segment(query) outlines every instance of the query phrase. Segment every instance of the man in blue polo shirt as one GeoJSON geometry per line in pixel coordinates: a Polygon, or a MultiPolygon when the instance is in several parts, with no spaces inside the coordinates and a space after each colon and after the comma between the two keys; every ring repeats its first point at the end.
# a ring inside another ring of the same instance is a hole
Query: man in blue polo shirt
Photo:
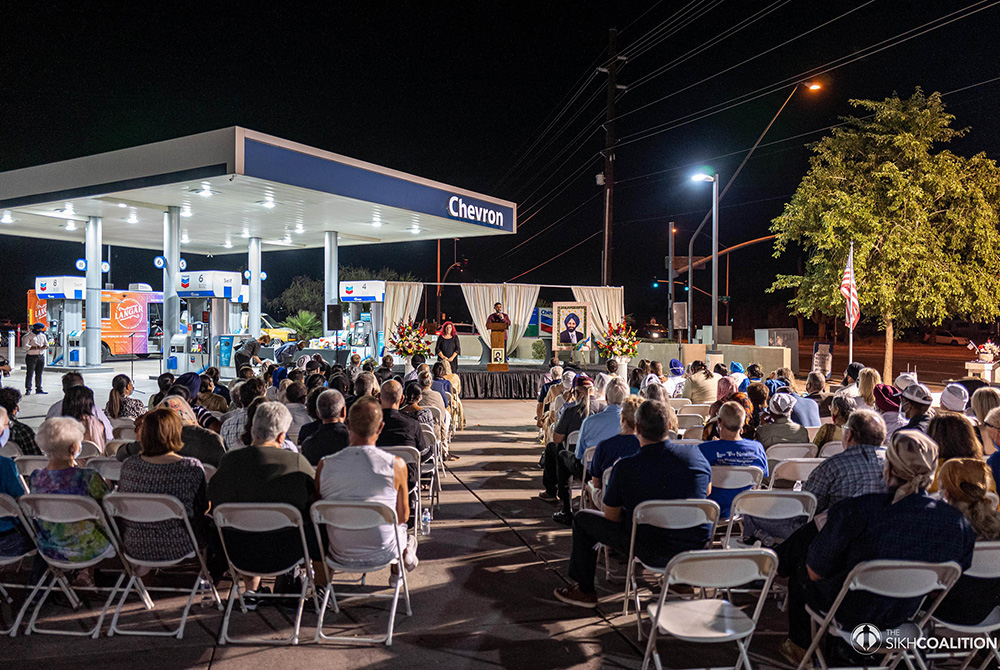
{"type": "MultiPolygon", "coordinates": [[[[588,510],[580,511],[573,520],[573,540],[568,575],[578,582],[575,586],[556,589],[553,596],[565,603],[590,608],[596,607],[598,601],[594,584],[597,561],[596,545],[600,543],[623,553],[629,553],[633,512],[639,504],[648,500],[704,499],[710,490],[711,468],[696,446],[668,443],[669,417],[666,404],[655,401],[644,401],[636,412],[636,425],[640,446],[639,454],[622,459],[615,465],[604,499],[604,513],[588,510]]],[[[711,529],[707,525],[683,530],[669,530],[643,525],[637,532],[635,554],[648,565],[663,566],[676,554],[687,550],[704,548],[711,529]]]]}
{"type": "MultiPolygon", "coordinates": [[[[740,438],[745,419],[745,409],[738,403],[730,400],[721,406],[718,413],[718,424],[720,439],[704,442],[698,447],[711,466],[756,466],[763,471],[764,476],[768,476],[768,464],[764,449],[759,442],[740,438]]],[[[714,488],[709,498],[720,504],[720,518],[728,518],[730,514],[730,507],[734,498],[741,492],[750,488],[727,489],[714,488]]]]}

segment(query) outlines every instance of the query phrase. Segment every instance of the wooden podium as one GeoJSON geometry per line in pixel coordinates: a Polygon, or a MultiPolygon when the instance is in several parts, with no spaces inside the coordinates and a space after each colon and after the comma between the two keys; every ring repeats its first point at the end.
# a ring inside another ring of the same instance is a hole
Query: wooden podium
{"type": "Polygon", "coordinates": [[[491,350],[490,361],[487,365],[487,371],[494,372],[505,372],[509,370],[506,360],[505,350],[506,342],[506,331],[508,327],[504,322],[491,322],[486,324],[487,328],[490,332],[490,340],[491,350]]]}

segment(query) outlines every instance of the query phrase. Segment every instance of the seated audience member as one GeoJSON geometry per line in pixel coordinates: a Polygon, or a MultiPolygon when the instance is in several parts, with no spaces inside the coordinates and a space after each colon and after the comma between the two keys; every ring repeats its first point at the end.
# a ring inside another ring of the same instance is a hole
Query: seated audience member
{"type": "Polygon", "coordinates": [[[730,372],[724,363],[716,363],[713,369],[713,373],[722,377],[729,376],[730,372]]]}
{"type": "Polygon", "coordinates": [[[346,374],[340,372],[334,373],[332,372],[329,378],[328,384],[330,389],[339,391],[345,398],[345,403],[347,395],[351,393],[352,385],[346,374]]]}
{"type": "Polygon", "coordinates": [[[378,436],[377,446],[387,447],[396,446],[404,446],[415,447],[420,454],[422,460],[426,460],[430,456],[433,445],[426,443],[419,421],[403,414],[399,410],[402,399],[402,386],[396,380],[389,380],[382,385],[380,395],[380,402],[382,409],[382,420],[383,426],[378,436]]]}
{"type": "Polygon", "coordinates": [[[403,385],[411,381],[415,381],[419,370],[417,369],[427,361],[424,355],[419,353],[413,355],[410,360],[410,362],[412,369],[403,377],[403,385]]]}
{"type": "Polygon", "coordinates": [[[450,407],[450,399],[449,394],[453,393],[453,389],[450,382],[444,378],[444,365],[439,361],[433,365],[431,370],[433,377],[432,388],[440,392],[444,401],[445,407],[450,407]]]}
{"type": "MultiPolygon", "coordinates": [[[[570,587],[555,589],[554,596],[564,603],[591,608],[596,607],[598,600],[594,584],[598,543],[627,555],[631,539],[632,517],[636,506],[648,500],[704,499],[710,491],[711,468],[697,446],[673,444],[667,440],[669,421],[668,406],[660,402],[645,401],[636,411],[636,425],[640,447],[639,454],[623,458],[615,465],[604,498],[604,513],[588,510],[578,513],[573,519],[573,539],[568,575],[578,583],[570,587]]],[[[637,530],[635,555],[647,565],[663,566],[680,551],[704,548],[711,530],[706,526],[680,530],[667,530],[644,525],[637,530]]]]}
{"type": "Polygon", "coordinates": [[[756,381],[749,384],[746,389],[746,394],[753,407],[753,411],[750,423],[754,427],[754,431],[761,424],[762,416],[766,416],[767,405],[770,396],[770,392],[765,384],[759,381],[756,381]]]}
{"type": "Polygon", "coordinates": [[[391,377],[394,364],[394,357],[390,354],[384,354],[382,358],[381,364],[379,368],[381,370],[387,371],[391,377]]]}
{"type": "MultiPolygon", "coordinates": [[[[305,528],[305,535],[312,559],[318,559],[319,554],[310,520],[309,507],[315,499],[314,469],[303,456],[283,448],[292,417],[286,407],[280,403],[254,400],[261,403],[255,409],[251,430],[252,445],[227,452],[208,486],[208,498],[213,507],[227,503],[287,503],[301,512],[305,528]]],[[[266,533],[249,533],[232,529],[223,529],[227,551],[235,562],[258,572],[273,572],[284,568],[302,556],[300,535],[298,529],[283,529],[266,533]]],[[[259,579],[249,579],[248,589],[255,590],[259,584],[259,579]]]]}
{"type": "Polygon", "coordinates": [[[970,409],[975,418],[977,437],[986,445],[985,439],[979,433],[979,427],[985,423],[987,414],[993,409],[1000,406],[1000,389],[992,387],[982,387],[973,392],[970,402],[970,409]]]}
{"type": "MultiPolygon", "coordinates": [[[[802,486],[802,490],[812,493],[817,499],[816,515],[822,514],[833,505],[845,499],[885,491],[886,487],[883,477],[884,459],[881,453],[881,446],[885,440],[885,425],[878,414],[869,410],[857,410],[851,412],[842,429],[843,452],[826,458],[809,476],[802,486]]],[[[769,546],[787,538],[802,525],[802,521],[794,519],[773,520],[743,517],[744,537],[760,540],[769,546]]],[[[816,523],[810,523],[809,528],[804,529],[806,544],[816,532],[816,523]]],[[[853,398],[840,396],[834,402],[851,402],[853,398]]]]}
{"type": "Polygon", "coordinates": [[[133,382],[127,375],[119,374],[112,379],[112,388],[105,409],[105,414],[110,419],[134,419],[146,412],[146,407],[141,401],[131,397],[134,390],[133,382]]]}
{"type": "Polygon", "coordinates": [[[599,489],[603,487],[603,478],[605,471],[613,467],[619,459],[639,453],[639,442],[636,435],[635,414],[639,406],[643,402],[638,396],[628,396],[622,404],[621,409],[621,430],[619,434],[605,439],[598,444],[586,476],[591,479],[595,487],[599,489]]]}
{"type": "Polygon", "coordinates": [[[826,392],[826,381],[822,374],[813,371],[808,374],[806,382],[806,393],[805,397],[810,399],[817,403],[819,414],[821,418],[831,416],[830,405],[833,395],[826,392]]]}
{"type": "Polygon", "coordinates": [[[264,396],[271,401],[278,401],[281,384],[288,378],[288,369],[283,367],[277,367],[269,374],[265,374],[265,379],[271,381],[264,396]]]}
{"type": "MultiPolygon", "coordinates": [[[[152,410],[144,417],[139,436],[141,453],[124,460],[117,489],[124,493],[164,494],[176,497],[183,505],[192,527],[200,536],[204,529],[205,512],[208,508],[205,473],[201,462],[194,458],[180,456],[183,424],[176,411],[163,407],[152,410]]],[[[153,523],[122,522],[122,540],[128,553],[141,560],[158,561],[170,561],[180,559],[194,550],[183,522],[176,519],[153,523]]]]}
{"type": "MultiPolygon", "coordinates": [[[[702,442],[699,446],[701,452],[711,466],[754,466],[761,469],[764,476],[768,476],[768,463],[763,447],[759,442],[742,438],[746,417],[746,410],[739,402],[727,401],[720,407],[717,418],[720,439],[702,442]]],[[[730,514],[730,507],[736,495],[749,488],[725,489],[714,487],[709,497],[720,505],[720,518],[728,518],[730,514]]]]}
{"type": "Polygon", "coordinates": [[[256,398],[265,396],[266,388],[263,380],[255,378],[244,382],[239,391],[240,407],[229,414],[220,432],[226,451],[242,448],[244,445],[242,436],[246,428],[247,411],[250,405],[256,398]]]}
{"type": "Polygon", "coordinates": [[[443,417],[447,415],[448,411],[444,401],[444,396],[439,392],[433,388],[433,378],[430,372],[424,371],[419,373],[417,383],[421,391],[420,405],[425,408],[430,407],[434,407],[438,409],[443,417]]]}
{"type": "Polygon", "coordinates": [[[293,417],[293,421],[288,432],[288,439],[297,444],[300,443],[298,439],[301,428],[312,421],[307,411],[305,404],[307,391],[305,385],[300,382],[296,382],[289,385],[286,390],[284,403],[293,417]]]}
{"type": "Polygon", "coordinates": [[[362,361],[361,356],[354,352],[350,357],[347,372],[350,379],[353,382],[362,371],[361,367],[362,361]]]}
{"type": "MultiPolygon", "coordinates": [[[[971,422],[962,415],[951,412],[943,412],[934,415],[928,425],[927,435],[937,444],[939,449],[937,471],[948,461],[954,459],[971,458],[983,461],[983,446],[976,437],[971,422]]],[[[937,492],[939,486],[936,476],[927,490],[932,493],[937,492]]]]}
{"type": "MultiPolygon", "coordinates": [[[[63,405],[66,393],[73,387],[84,386],[84,380],[82,375],[77,372],[70,372],[62,375],[62,385],[64,397],[60,400],[51,405],[47,411],[46,418],[50,418],[64,416],[63,405]]],[[[104,427],[105,435],[105,441],[109,441],[113,439],[113,430],[109,420],[101,408],[92,402],[93,409],[92,414],[101,422],[104,427]]]]}
{"type": "Polygon", "coordinates": [[[653,384],[660,385],[664,380],[662,365],[659,361],[652,361],[650,364],[650,371],[643,380],[640,387],[640,391],[645,389],[648,385],[653,384]]]}
{"type": "Polygon", "coordinates": [[[724,376],[719,379],[717,386],[717,399],[710,407],[708,421],[703,431],[702,439],[707,440],[720,435],[716,420],[720,409],[725,402],[735,402],[744,408],[744,418],[745,424],[741,429],[741,434],[751,438],[755,431],[750,422],[752,418],[753,404],[745,394],[738,392],[738,385],[732,376],[724,376]]]}
{"type": "Polygon", "coordinates": [[[943,410],[960,414],[964,414],[969,402],[969,394],[965,387],[960,384],[953,383],[947,385],[942,392],[940,398],[940,405],[943,410]]]}
{"type": "MultiPolygon", "coordinates": [[[[174,386],[168,391],[168,395],[174,395],[181,388],[186,390],[185,400],[191,404],[197,397],[201,389],[201,376],[193,372],[188,372],[178,377],[174,386]]],[[[208,409],[192,404],[192,408],[198,421],[199,425],[215,432],[220,432],[221,428],[221,421],[214,416],[208,409]]]]}
{"type": "Polygon", "coordinates": [[[757,382],[763,382],[763,378],[764,376],[760,365],[756,363],[752,363],[747,367],[746,378],[740,383],[739,388],[740,392],[746,393],[750,384],[757,382]]]}
{"type": "MultiPolygon", "coordinates": [[[[601,411],[587,414],[580,425],[578,439],[575,450],[565,449],[558,452],[558,460],[556,466],[557,490],[563,509],[552,517],[555,521],[568,525],[572,523],[571,500],[569,484],[571,476],[581,481],[585,480],[583,457],[586,450],[591,447],[596,447],[599,443],[620,433],[621,429],[621,405],[629,395],[629,390],[624,381],[615,376],[608,389],[607,394],[608,405],[601,411]]],[[[582,410],[585,401],[578,399],[578,405],[582,410]]]]}
{"type": "Polygon", "coordinates": [[[768,387],[769,391],[772,396],[780,389],[787,388],[796,394],[796,398],[798,398],[796,380],[792,371],[788,368],[782,367],[772,372],[763,382],[768,387]]]}
{"type": "Polygon", "coordinates": [[[347,416],[346,407],[342,394],[334,390],[326,390],[319,394],[316,403],[316,412],[322,425],[309,436],[301,445],[301,454],[315,467],[323,457],[336,453],[348,445],[348,431],[344,422],[347,416]]]}
{"type": "MultiPolygon", "coordinates": [[[[80,422],[71,417],[55,417],[44,421],[36,434],[37,443],[44,455],[50,458],[47,466],[32,473],[29,479],[29,488],[32,494],[58,494],[88,496],[100,501],[109,490],[104,480],[95,470],[79,466],[75,459],[80,452],[84,431],[80,422]]],[[[42,522],[38,525],[36,538],[39,551],[50,558],[74,562],[88,561],[113,552],[110,542],[91,520],[65,523],[42,522]]],[[[78,579],[82,585],[93,585],[93,571],[89,570],[83,572],[78,579]]]]}
{"type": "Polygon", "coordinates": [[[747,378],[746,371],[742,363],[735,361],[731,361],[729,368],[729,376],[731,376],[736,384],[737,390],[747,378]]]}
{"type": "Polygon", "coordinates": [[[452,388],[452,393],[457,397],[461,395],[461,379],[459,375],[453,371],[454,367],[452,363],[446,360],[442,360],[441,362],[443,373],[442,378],[450,383],[452,388]]]}
{"type": "Polygon", "coordinates": [[[618,361],[612,358],[609,358],[606,363],[606,371],[598,373],[595,383],[595,387],[599,385],[602,391],[606,391],[608,384],[615,378],[619,378],[618,373],[619,368],[618,361]]]}
{"type": "Polygon", "coordinates": [[[194,404],[202,407],[211,412],[216,412],[222,414],[227,413],[229,404],[224,397],[215,392],[215,385],[211,377],[205,373],[200,376],[201,385],[199,392],[194,399],[194,404]]]}
{"type": "Polygon", "coordinates": [[[305,385],[308,391],[321,387],[325,387],[327,382],[325,376],[319,373],[315,373],[308,375],[305,381],[305,385]]]}
{"type": "Polygon", "coordinates": [[[159,375],[157,379],[158,392],[150,397],[148,405],[148,409],[151,409],[157,406],[162,401],[170,387],[175,383],[175,376],[171,373],[167,372],[159,375]]]}
{"type": "Polygon", "coordinates": [[[221,372],[219,368],[214,366],[210,366],[204,372],[204,374],[208,375],[212,381],[213,387],[213,392],[223,397],[227,404],[227,408],[232,402],[230,390],[224,385],[220,384],[221,372]]]}
{"type": "Polygon", "coordinates": [[[916,372],[901,372],[895,379],[893,383],[894,388],[900,393],[910,386],[918,383],[916,372]]]}
{"type": "Polygon", "coordinates": [[[309,421],[299,429],[299,433],[297,439],[297,444],[301,446],[322,424],[322,421],[318,419],[316,405],[319,395],[326,389],[321,386],[317,386],[308,391],[305,402],[306,411],[309,421]]]}
{"type": "Polygon", "coordinates": [[[804,443],[809,442],[807,429],[789,419],[797,397],[787,393],[777,393],[772,396],[767,404],[772,423],[763,423],[756,429],[756,439],[766,449],[774,444],[783,443],[804,443]]]}
{"type": "Polygon", "coordinates": [[[979,427],[982,434],[984,453],[987,457],[986,461],[993,473],[994,482],[1000,482],[1000,407],[996,407],[989,411],[984,421],[979,427]]]}
{"type": "Polygon", "coordinates": [[[907,423],[902,418],[899,412],[900,392],[892,386],[885,384],[879,384],[874,390],[875,409],[883,419],[886,424],[886,433],[888,439],[895,431],[903,427],[907,423]]]}
{"type": "Polygon", "coordinates": [[[420,384],[414,381],[405,385],[404,389],[403,398],[400,408],[401,413],[431,428],[441,440],[440,430],[435,424],[434,416],[430,410],[420,405],[422,394],[420,384]]]}
{"type": "Polygon", "coordinates": [[[9,441],[16,443],[20,448],[22,455],[42,455],[36,443],[34,430],[26,424],[17,419],[20,410],[19,403],[22,396],[20,391],[12,387],[0,388],[0,408],[5,410],[8,421],[9,441]]]}
{"type": "Polygon", "coordinates": [[[354,382],[354,394],[350,396],[345,396],[345,401],[348,413],[353,403],[360,397],[373,396],[377,395],[378,384],[375,376],[372,372],[362,371],[356,378],[354,382]]]}
{"type": "MultiPolygon", "coordinates": [[[[641,365],[639,365],[631,370],[628,376],[628,382],[630,389],[630,393],[637,394],[641,392],[643,383],[649,372],[644,371],[641,365]]],[[[641,364],[646,362],[644,361],[640,361],[641,364]]]]}
{"type": "MultiPolygon", "coordinates": [[[[938,454],[937,445],[923,432],[901,429],[893,435],[886,452],[885,481],[890,491],[849,498],[831,508],[822,529],[810,545],[807,557],[790,579],[788,604],[789,638],[781,649],[783,656],[798,663],[811,641],[810,619],[805,610],[807,604],[815,611],[827,611],[838,594],[848,573],[860,562],[870,560],[913,560],[933,563],[955,561],[965,570],[970,566],[975,542],[975,533],[960,511],[928,495],[926,489],[933,477],[938,454]]],[[[847,594],[837,611],[837,622],[848,631],[864,622],[882,629],[894,628],[910,620],[923,598],[887,599],[865,591],[847,594]]],[[[858,410],[850,419],[871,415],[867,410],[858,410]]]]}
{"type": "Polygon", "coordinates": [[[553,357],[548,360],[547,367],[549,371],[542,378],[542,382],[543,386],[557,380],[559,378],[552,375],[550,370],[554,367],[561,367],[561,363],[557,357],[553,357]]]}
{"type": "MultiPolygon", "coordinates": [[[[389,523],[376,529],[356,531],[330,528],[328,549],[334,561],[346,565],[388,561],[396,554],[397,542],[403,551],[403,561],[408,572],[418,565],[415,537],[407,535],[407,525],[410,515],[408,473],[405,461],[380,449],[376,445],[385,411],[374,398],[365,398],[355,403],[350,412],[348,422],[350,445],[321,460],[316,470],[316,490],[319,498],[332,501],[379,502],[397,511],[397,525],[394,529],[389,523]]],[[[398,382],[388,381],[385,385],[394,384],[399,387],[398,382]]]]}
{"type": "Polygon", "coordinates": [[[718,376],[709,371],[704,361],[696,360],[689,365],[689,372],[685,378],[682,396],[691,400],[692,404],[709,404],[717,400],[717,392],[718,376]]]}
{"type": "Polygon", "coordinates": [[[833,441],[842,441],[843,437],[842,428],[855,409],[854,398],[847,396],[836,396],[831,399],[830,407],[832,423],[823,423],[813,439],[813,443],[820,449],[827,443],[833,441]]]}
{"type": "Polygon", "coordinates": [[[306,376],[305,371],[301,368],[293,368],[288,371],[287,378],[290,384],[293,383],[304,383],[306,376]]]}
{"type": "Polygon", "coordinates": [[[566,407],[572,403],[573,393],[573,383],[577,373],[572,370],[565,370],[562,375],[561,385],[554,387],[555,391],[550,391],[552,402],[555,403],[558,396],[561,395],[561,402],[557,410],[554,404],[550,404],[550,408],[543,416],[540,427],[544,441],[547,444],[552,441],[552,432],[555,426],[566,407]]]}
{"type": "Polygon", "coordinates": [[[848,365],[845,371],[843,380],[840,386],[835,392],[836,395],[847,395],[853,397],[858,395],[858,385],[860,372],[866,367],[859,362],[853,362],[848,365]]]}
{"type": "Polygon", "coordinates": [[[900,411],[908,422],[902,429],[909,430],[917,430],[926,434],[930,421],[933,416],[933,411],[931,410],[932,396],[928,388],[922,384],[913,384],[905,389],[901,394],[900,411]]]}
{"type": "Polygon", "coordinates": [[[549,409],[551,403],[562,390],[560,387],[563,368],[559,366],[552,366],[549,371],[550,381],[544,383],[538,397],[536,409],[536,425],[540,427],[544,415],[549,409]]]}
{"type": "Polygon", "coordinates": [[[202,463],[218,467],[226,450],[221,435],[198,425],[196,416],[188,403],[182,398],[178,396],[168,396],[159,407],[172,410],[182,423],[181,436],[182,445],[177,454],[182,457],[196,459],[202,463]]]}
{"type": "Polygon", "coordinates": [[[651,400],[665,403],[669,405],[669,397],[662,385],[655,384],[650,384],[637,396],[644,400],[651,400]]]}
{"type": "MultiPolygon", "coordinates": [[[[593,392],[592,380],[585,374],[579,374],[574,379],[573,401],[564,405],[561,417],[553,428],[552,441],[547,444],[544,458],[543,477],[543,485],[546,489],[538,496],[545,501],[564,500],[569,499],[569,474],[561,463],[561,453],[571,448],[568,442],[569,435],[579,430],[587,417],[598,412],[600,408],[592,396],[593,392]],[[550,495],[553,491],[557,495],[550,495]]],[[[567,518],[561,510],[553,516],[554,520],[561,523],[570,523],[573,519],[567,518]]]]}
{"type": "Polygon", "coordinates": [[[819,412],[818,404],[813,400],[800,395],[794,390],[793,383],[787,379],[782,377],[777,379],[780,385],[775,391],[777,393],[787,393],[793,396],[796,401],[793,406],[791,417],[791,421],[808,428],[813,428],[821,426],[821,420],[819,412]]]}
{"type": "Polygon", "coordinates": [[[875,388],[882,383],[881,376],[878,371],[873,368],[866,367],[861,370],[858,376],[856,404],[857,409],[874,409],[875,405],[875,388]]]}
{"type": "Polygon", "coordinates": [[[67,390],[63,400],[63,416],[75,419],[80,423],[84,430],[84,440],[92,442],[103,452],[107,441],[103,424],[94,414],[95,407],[93,390],[84,386],[74,386],[67,390]]]}
{"type": "MultiPolygon", "coordinates": [[[[977,541],[1000,541],[1000,513],[993,507],[985,494],[992,489],[994,482],[989,467],[980,459],[951,459],[938,469],[937,476],[942,498],[961,512],[972,527],[977,541]]],[[[935,618],[957,625],[975,626],[985,620],[1000,602],[1000,579],[991,579],[971,576],[966,574],[959,579],[934,613],[935,618]]]]}
{"type": "Polygon", "coordinates": [[[668,397],[679,397],[682,393],[685,381],[684,373],[685,373],[683,364],[677,359],[671,359],[668,366],[668,377],[661,383],[668,397]]]}
{"type": "MultiPolygon", "coordinates": [[[[31,548],[31,541],[16,519],[0,517],[0,557],[9,556],[21,556],[31,548]]],[[[26,493],[21,480],[14,460],[4,456],[0,456],[0,493],[10,496],[15,500],[26,493]]],[[[6,410],[0,405],[0,432],[6,429],[7,417],[6,410]]]]}

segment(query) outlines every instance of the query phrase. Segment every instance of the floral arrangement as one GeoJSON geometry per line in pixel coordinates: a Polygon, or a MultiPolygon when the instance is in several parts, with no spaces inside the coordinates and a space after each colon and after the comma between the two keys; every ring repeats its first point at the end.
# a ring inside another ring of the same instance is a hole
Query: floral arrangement
{"type": "Polygon", "coordinates": [[[426,338],[426,331],[423,325],[417,326],[413,321],[405,322],[401,321],[395,326],[388,339],[387,348],[394,353],[408,357],[418,354],[428,356],[430,352],[429,342],[426,338]]]}
{"type": "Polygon", "coordinates": [[[638,339],[634,330],[628,327],[624,319],[620,323],[609,325],[608,331],[604,335],[604,341],[595,343],[599,353],[606,358],[619,357],[634,358],[637,354],[638,339]]]}
{"type": "Polygon", "coordinates": [[[992,342],[992,340],[987,340],[986,342],[978,346],[978,355],[989,355],[996,356],[1000,355],[1000,346],[992,342]]]}

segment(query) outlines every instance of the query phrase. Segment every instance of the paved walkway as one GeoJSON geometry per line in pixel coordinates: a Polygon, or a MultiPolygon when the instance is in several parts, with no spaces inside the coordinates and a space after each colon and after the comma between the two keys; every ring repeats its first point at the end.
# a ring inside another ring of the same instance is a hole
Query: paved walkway
{"type": "MultiPolygon", "coordinates": [[[[216,609],[195,607],[183,640],[144,637],[87,639],[23,634],[0,641],[2,665],[20,670],[93,667],[189,668],[264,668],[272,665],[283,670],[319,666],[340,668],[441,667],[455,668],[639,668],[644,647],[637,642],[634,619],[621,616],[622,577],[608,583],[599,578],[603,604],[595,611],[566,607],[552,597],[551,590],[565,584],[571,531],[550,521],[554,507],[533,497],[541,489],[537,463],[540,447],[534,439],[533,403],[526,401],[467,401],[468,430],[458,434],[453,449],[462,459],[450,462],[439,511],[430,536],[420,541],[420,567],[410,575],[413,616],[398,615],[393,646],[351,646],[311,642],[317,616],[307,608],[303,618],[303,643],[296,647],[218,646],[215,642],[222,616],[216,609]]],[[[327,634],[368,635],[384,630],[387,619],[385,603],[359,602],[327,617],[327,634]]],[[[659,645],[666,666],[680,668],[731,664],[737,659],[734,645],[706,649],[672,642],[659,645]]],[[[235,621],[232,633],[288,636],[291,624],[290,612],[276,607],[264,607],[235,621]]],[[[756,668],[789,667],[772,660],[783,637],[784,617],[771,605],[753,646],[756,668]]],[[[125,625],[148,626],[157,619],[174,626],[180,605],[178,598],[157,598],[157,609],[147,613],[134,602],[126,610],[125,625]]],[[[24,415],[38,417],[59,395],[26,398],[24,415]]],[[[87,378],[103,401],[110,386],[110,373],[87,378]]],[[[137,387],[152,390],[153,383],[142,377],[136,365],[137,387]]],[[[51,615],[75,616],[67,610],[46,606],[51,615]]],[[[3,605],[0,627],[9,624],[9,613],[3,605]]],[[[386,574],[372,576],[371,583],[386,584],[386,574]]],[[[155,362],[142,363],[155,374],[155,362]]],[[[58,390],[55,374],[50,389],[58,390]]]]}

